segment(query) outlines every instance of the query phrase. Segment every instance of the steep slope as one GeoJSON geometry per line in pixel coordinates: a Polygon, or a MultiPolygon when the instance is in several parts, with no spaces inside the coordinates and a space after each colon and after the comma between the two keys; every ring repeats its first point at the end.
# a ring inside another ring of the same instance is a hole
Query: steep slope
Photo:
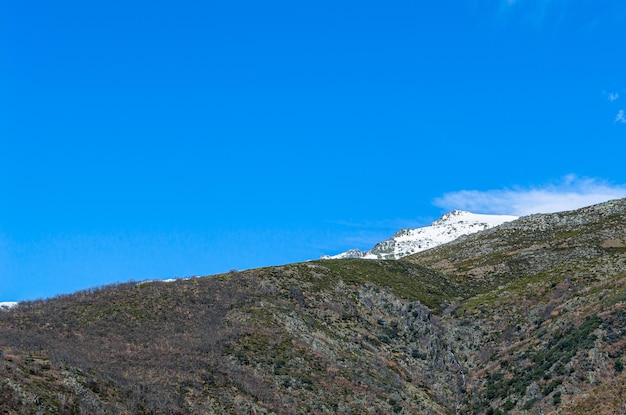
{"type": "Polygon", "coordinates": [[[476,214],[469,212],[456,210],[445,214],[429,226],[411,229],[403,229],[399,231],[391,238],[375,245],[371,250],[365,251],[354,249],[332,256],[323,256],[322,259],[360,258],[369,259],[398,259],[454,240],[461,236],[474,233],[517,219],[517,216],[476,214]]]}
{"type": "Polygon", "coordinates": [[[214,414],[389,413],[412,414],[557,414],[622,413],[626,395],[624,356],[626,349],[626,198],[571,212],[526,217],[399,260],[324,260],[165,283],[126,284],[82,292],[49,300],[23,303],[0,314],[0,413],[214,414]]]}
{"type": "MultiPolygon", "coordinates": [[[[462,341],[455,344],[476,349],[460,353],[468,371],[466,407],[473,410],[490,408],[494,411],[542,413],[584,413],[596,400],[590,392],[610,391],[618,396],[625,396],[622,358],[626,345],[626,198],[570,212],[525,217],[477,235],[472,235],[446,245],[408,257],[408,261],[427,266],[448,276],[460,296],[454,304],[454,314],[443,318],[443,327],[462,341]]],[[[603,401],[604,409],[601,413],[622,413],[624,399],[603,401]]]]}
{"type": "Polygon", "coordinates": [[[43,302],[24,303],[0,316],[0,346],[1,354],[0,412],[17,413],[237,413],[268,413],[289,414],[312,413],[448,413],[447,407],[458,404],[460,371],[451,362],[426,303],[435,309],[442,298],[455,295],[440,276],[418,265],[396,262],[330,260],[322,263],[306,263],[168,283],[129,284],[74,294],[43,302]]]}

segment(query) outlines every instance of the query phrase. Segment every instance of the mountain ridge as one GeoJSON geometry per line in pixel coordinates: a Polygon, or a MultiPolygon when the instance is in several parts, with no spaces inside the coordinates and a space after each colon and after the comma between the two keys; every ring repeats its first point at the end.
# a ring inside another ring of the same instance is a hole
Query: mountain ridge
{"type": "Polygon", "coordinates": [[[298,414],[302,413],[495,414],[619,414],[626,398],[626,198],[573,211],[527,216],[397,260],[328,259],[169,282],[129,283],[89,290],[42,301],[24,302],[0,314],[0,413],[169,414],[298,414]]]}

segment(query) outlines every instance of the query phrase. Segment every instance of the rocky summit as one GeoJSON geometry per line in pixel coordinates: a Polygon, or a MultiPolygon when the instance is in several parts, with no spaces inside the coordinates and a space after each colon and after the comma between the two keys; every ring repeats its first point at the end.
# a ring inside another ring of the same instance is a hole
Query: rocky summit
{"type": "Polygon", "coordinates": [[[617,414],[626,412],[626,212],[626,198],[567,212],[523,217],[397,260],[330,259],[168,282],[130,283],[93,289],[42,301],[24,302],[0,313],[0,413],[125,414],[617,414]]]}

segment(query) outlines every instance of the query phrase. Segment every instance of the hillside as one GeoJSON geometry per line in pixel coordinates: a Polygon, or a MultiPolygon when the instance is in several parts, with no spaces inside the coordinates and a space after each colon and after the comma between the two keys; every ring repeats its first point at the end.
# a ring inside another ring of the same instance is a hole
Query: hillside
{"type": "Polygon", "coordinates": [[[479,354],[468,352],[465,367],[475,369],[468,371],[468,404],[477,409],[489,405],[502,409],[528,410],[532,413],[549,413],[557,409],[562,413],[583,413],[599,401],[603,410],[592,413],[622,413],[625,395],[622,357],[626,340],[623,327],[626,321],[626,200],[622,199],[570,212],[525,217],[493,229],[411,257],[406,259],[454,278],[454,285],[462,297],[455,305],[454,318],[447,319],[448,327],[468,339],[459,344],[469,345],[475,333],[464,333],[463,324],[480,329],[479,354]]]}
{"type": "Polygon", "coordinates": [[[81,292],[44,301],[22,303],[0,314],[0,413],[117,414],[288,414],[317,413],[484,414],[595,413],[618,414],[626,410],[626,379],[623,356],[626,345],[626,198],[570,212],[529,216],[399,260],[330,259],[171,282],[130,283],[81,292]]]}

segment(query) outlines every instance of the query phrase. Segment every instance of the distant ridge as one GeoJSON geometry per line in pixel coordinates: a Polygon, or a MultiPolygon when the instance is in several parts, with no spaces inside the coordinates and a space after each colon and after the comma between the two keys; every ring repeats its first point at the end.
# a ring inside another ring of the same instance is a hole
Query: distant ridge
{"type": "Polygon", "coordinates": [[[517,219],[517,216],[507,215],[500,215],[478,214],[459,210],[455,210],[443,215],[429,226],[411,229],[403,229],[399,231],[391,238],[377,244],[370,250],[364,251],[355,248],[336,255],[324,255],[320,259],[337,259],[352,258],[375,259],[397,259],[453,241],[463,235],[467,235],[491,228],[517,219]]]}

